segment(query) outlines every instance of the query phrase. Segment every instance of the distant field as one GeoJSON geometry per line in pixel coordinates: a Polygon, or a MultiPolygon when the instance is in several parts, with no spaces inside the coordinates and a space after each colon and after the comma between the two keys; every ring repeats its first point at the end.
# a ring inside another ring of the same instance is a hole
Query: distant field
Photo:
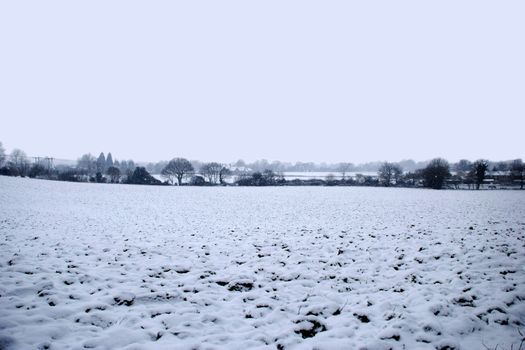
{"type": "Polygon", "coordinates": [[[119,349],[486,349],[517,349],[525,331],[525,193],[521,191],[447,191],[346,187],[273,187],[263,188],[219,187],[159,187],[56,182],[0,177],[0,349],[119,349]]]}
{"type": "MultiPolygon", "coordinates": [[[[339,172],[284,172],[283,175],[286,180],[292,180],[297,179],[304,180],[317,179],[326,180],[326,177],[330,175],[334,177],[334,179],[341,179],[343,175],[339,172]]],[[[377,172],[345,172],[345,178],[355,178],[355,176],[359,174],[361,175],[368,176],[377,177],[377,172]]],[[[160,174],[153,174],[154,177],[162,181],[164,181],[160,174]]],[[[227,182],[232,182],[235,180],[235,176],[227,178],[227,182]]]]}
{"type": "MultiPolygon", "coordinates": [[[[301,179],[320,179],[325,180],[328,175],[332,176],[336,179],[342,179],[342,173],[336,171],[334,172],[287,172],[283,173],[286,180],[301,179]]],[[[360,175],[377,177],[377,172],[345,172],[345,178],[351,178],[349,177],[355,178],[356,175],[360,174],[360,175]]]]}

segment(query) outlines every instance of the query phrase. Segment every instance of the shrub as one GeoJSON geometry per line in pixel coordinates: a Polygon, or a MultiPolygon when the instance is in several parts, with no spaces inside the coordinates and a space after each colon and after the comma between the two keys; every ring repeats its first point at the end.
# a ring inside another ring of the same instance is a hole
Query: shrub
{"type": "Polygon", "coordinates": [[[39,164],[34,164],[30,169],[28,175],[30,178],[34,178],[44,176],[48,176],[50,173],[48,169],[43,166],[39,164]]]}
{"type": "Polygon", "coordinates": [[[127,179],[126,183],[130,184],[149,185],[162,185],[163,183],[159,180],[150,175],[145,168],[146,167],[136,167],[131,176],[127,179]]]}
{"type": "Polygon", "coordinates": [[[197,176],[193,176],[190,180],[190,185],[197,186],[204,186],[209,185],[212,183],[207,183],[204,178],[203,176],[195,175],[197,176]]]}
{"type": "Polygon", "coordinates": [[[441,189],[443,186],[447,178],[450,177],[449,165],[447,161],[441,158],[437,158],[432,160],[422,172],[422,175],[425,186],[430,188],[437,189],[441,189]]]}

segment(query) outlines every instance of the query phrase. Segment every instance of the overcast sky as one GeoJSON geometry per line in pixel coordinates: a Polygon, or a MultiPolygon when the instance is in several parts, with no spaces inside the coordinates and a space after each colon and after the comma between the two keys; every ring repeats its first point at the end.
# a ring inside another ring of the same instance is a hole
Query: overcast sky
{"type": "Polygon", "coordinates": [[[180,156],[192,159],[225,161],[265,159],[291,161],[363,162],[376,160],[429,159],[438,155],[453,161],[462,158],[510,159],[525,156],[525,1],[105,1],[0,1],[0,139],[7,151],[19,147],[29,154],[76,160],[82,153],[112,152],[114,157],[148,162],[180,156]]]}

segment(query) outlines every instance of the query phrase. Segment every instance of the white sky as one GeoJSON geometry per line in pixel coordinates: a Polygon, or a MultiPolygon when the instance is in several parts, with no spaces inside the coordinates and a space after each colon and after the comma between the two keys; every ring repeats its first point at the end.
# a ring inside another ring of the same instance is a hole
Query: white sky
{"type": "Polygon", "coordinates": [[[153,161],[180,156],[192,159],[225,161],[265,159],[289,161],[365,162],[375,160],[428,159],[440,155],[452,161],[462,158],[512,159],[525,156],[525,1],[124,1],[0,1],[0,139],[8,151],[18,146],[31,155],[47,155],[74,160],[84,153],[111,152],[117,158],[153,161]]]}

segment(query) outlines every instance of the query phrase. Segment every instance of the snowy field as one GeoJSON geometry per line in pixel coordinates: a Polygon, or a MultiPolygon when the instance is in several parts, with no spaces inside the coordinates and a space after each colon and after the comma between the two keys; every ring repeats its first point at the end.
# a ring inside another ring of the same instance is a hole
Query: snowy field
{"type": "Polygon", "coordinates": [[[0,349],[487,349],[518,349],[525,330],[525,191],[445,191],[343,187],[213,188],[80,184],[0,177],[0,349]]]}

